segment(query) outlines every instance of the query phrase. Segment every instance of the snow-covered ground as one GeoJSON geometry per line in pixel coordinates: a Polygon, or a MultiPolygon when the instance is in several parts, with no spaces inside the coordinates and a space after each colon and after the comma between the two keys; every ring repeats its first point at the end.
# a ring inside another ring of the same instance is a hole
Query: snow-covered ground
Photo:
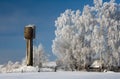
{"type": "MultiPolygon", "coordinates": [[[[73,72],[69,71],[57,70],[57,72],[54,72],[54,68],[56,65],[56,63],[54,62],[47,62],[49,63],[44,63],[42,68],[40,68],[40,71],[42,72],[38,72],[39,68],[38,67],[26,66],[27,65],[14,64],[0,65],[0,79],[120,79],[120,73],[116,73],[111,71],[110,73],[110,71],[104,72],[87,72],[83,71],[79,72],[73,72]]],[[[97,63],[93,64],[94,67],[95,65],[97,63]]]]}
{"type": "Polygon", "coordinates": [[[0,75],[0,79],[120,79],[120,73],[108,72],[103,73],[105,72],[101,73],[102,72],[33,72],[31,73],[1,73],[0,75]]]}

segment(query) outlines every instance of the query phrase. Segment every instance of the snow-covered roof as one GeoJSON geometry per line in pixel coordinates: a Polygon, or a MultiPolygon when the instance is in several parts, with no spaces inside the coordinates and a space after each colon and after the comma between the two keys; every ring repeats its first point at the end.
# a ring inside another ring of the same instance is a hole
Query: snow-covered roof
{"type": "Polygon", "coordinates": [[[45,67],[56,67],[56,65],[57,67],[56,62],[46,62],[48,63],[43,63],[42,66],[45,67]]]}
{"type": "Polygon", "coordinates": [[[32,24],[30,24],[26,26],[24,27],[34,27],[36,25],[32,24]]]}
{"type": "Polygon", "coordinates": [[[98,68],[103,66],[102,65],[102,64],[100,60],[95,60],[91,66],[90,67],[98,68]]]}

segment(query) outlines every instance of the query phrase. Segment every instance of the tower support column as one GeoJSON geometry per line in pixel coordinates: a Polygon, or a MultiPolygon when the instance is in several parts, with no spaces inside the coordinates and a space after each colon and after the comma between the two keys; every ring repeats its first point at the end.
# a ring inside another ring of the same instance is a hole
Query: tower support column
{"type": "Polygon", "coordinates": [[[27,60],[26,63],[27,61],[27,66],[33,66],[33,40],[31,39],[27,39],[27,53],[26,51],[27,56],[27,60]]]}

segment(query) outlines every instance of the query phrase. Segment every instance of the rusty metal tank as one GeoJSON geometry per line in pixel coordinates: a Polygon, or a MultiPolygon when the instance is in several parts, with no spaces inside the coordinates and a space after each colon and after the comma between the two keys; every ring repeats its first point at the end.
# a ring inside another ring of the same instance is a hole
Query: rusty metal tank
{"type": "Polygon", "coordinates": [[[24,30],[24,35],[25,39],[33,39],[33,28],[31,27],[25,27],[24,30]]]}

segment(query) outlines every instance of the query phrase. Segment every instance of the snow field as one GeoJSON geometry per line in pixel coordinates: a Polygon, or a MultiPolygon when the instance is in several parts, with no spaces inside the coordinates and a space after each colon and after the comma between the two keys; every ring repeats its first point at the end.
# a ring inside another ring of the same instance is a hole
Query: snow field
{"type": "Polygon", "coordinates": [[[0,79],[120,79],[120,73],[109,72],[105,73],[97,72],[36,72],[34,73],[4,73],[0,74],[0,79]]]}

